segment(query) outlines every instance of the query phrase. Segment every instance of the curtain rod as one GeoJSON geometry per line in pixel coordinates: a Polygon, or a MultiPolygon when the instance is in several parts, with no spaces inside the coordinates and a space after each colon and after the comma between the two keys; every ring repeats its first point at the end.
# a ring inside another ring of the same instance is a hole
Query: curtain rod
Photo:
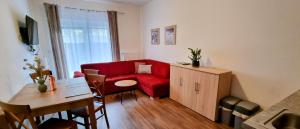
{"type": "MultiPolygon", "coordinates": [[[[72,9],[76,9],[89,11],[102,12],[106,12],[110,10],[104,11],[95,10],[87,9],[78,8],[70,7],[63,7],[65,8],[72,9]]],[[[122,14],[126,14],[124,12],[116,11],[117,13],[122,14]]]]}

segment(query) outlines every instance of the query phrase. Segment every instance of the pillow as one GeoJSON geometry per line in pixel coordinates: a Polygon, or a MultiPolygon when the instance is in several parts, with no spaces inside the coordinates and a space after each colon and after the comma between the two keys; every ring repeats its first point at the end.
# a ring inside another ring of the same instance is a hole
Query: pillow
{"type": "Polygon", "coordinates": [[[145,65],[147,63],[143,62],[134,62],[135,68],[135,73],[139,73],[138,72],[139,65],[145,65]]]}
{"type": "Polygon", "coordinates": [[[141,74],[151,74],[151,69],[152,65],[139,65],[138,69],[138,73],[141,74]]]}
{"type": "Polygon", "coordinates": [[[91,69],[84,69],[84,74],[88,75],[89,74],[97,74],[98,76],[99,70],[91,69]]]}
{"type": "Polygon", "coordinates": [[[74,74],[73,78],[85,77],[83,76],[86,76],[82,73],[78,71],[75,71],[74,74]]]}

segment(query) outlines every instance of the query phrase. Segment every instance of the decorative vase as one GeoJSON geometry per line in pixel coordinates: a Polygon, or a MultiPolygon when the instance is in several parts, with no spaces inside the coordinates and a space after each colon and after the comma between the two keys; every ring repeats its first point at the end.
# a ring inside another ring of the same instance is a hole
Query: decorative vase
{"type": "Polygon", "coordinates": [[[47,90],[47,85],[45,85],[45,80],[43,79],[39,79],[38,82],[38,89],[41,93],[45,93],[47,90]]]}
{"type": "Polygon", "coordinates": [[[195,67],[199,67],[200,66],[200,62],[198,61],[192,61],[192,66],[195,67]]]}

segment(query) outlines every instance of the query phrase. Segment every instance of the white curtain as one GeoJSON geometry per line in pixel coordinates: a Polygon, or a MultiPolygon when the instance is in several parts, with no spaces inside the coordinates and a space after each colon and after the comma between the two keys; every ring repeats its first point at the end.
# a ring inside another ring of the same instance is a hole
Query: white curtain
{"type": "Polygon", "coordinates": [[[72,77],[74,71],[80,71],[80,64],[93,63],[104,62],[108,62],[112,61],[112,54],[110,38],[109,34],[109,26],[107,14],[106,12],[91,11],[78,9],[66,8],[61,8],[60,15],[61,23],[62,33],[64,48],[64,53],[65,53],[69,77],[72,77]]]}

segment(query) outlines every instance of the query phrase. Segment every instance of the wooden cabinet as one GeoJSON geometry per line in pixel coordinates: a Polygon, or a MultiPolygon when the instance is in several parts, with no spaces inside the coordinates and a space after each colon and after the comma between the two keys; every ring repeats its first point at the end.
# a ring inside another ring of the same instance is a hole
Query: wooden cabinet
{"type": "Polygon", "coordinates": [[[214,68],[204,68],[206,67],[195,68],[191,66],[186,66],[175,64],[171,66],[170,83],[170,98],[197,112],[206,117],[214,121],[217,119],[218,110],[217,110],[220,99],[230,94],[231,77],[232,75],[231,71],[214,68]]]}

